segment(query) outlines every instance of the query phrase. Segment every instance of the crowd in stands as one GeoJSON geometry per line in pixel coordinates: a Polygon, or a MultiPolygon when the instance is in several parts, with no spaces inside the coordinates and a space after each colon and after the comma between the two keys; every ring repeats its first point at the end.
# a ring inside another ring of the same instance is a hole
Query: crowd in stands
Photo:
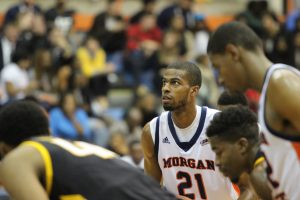
{"type": "MultiPolygon", "coordinates": [[[[78,32],[73,29],[75,10],[69,9],[66,0],[56,0],[56,4],[48,10],[42,10],[34,0],[23,0],[16,5],[7,10],[1,29],[0,44],[0,101],[2,105],[17,99],[26,98],[34,99],[39,102],[49,111],[49,118],[53,135],[72,140],[82,140],[106,147],[124,156],[133,155],[124,159],[141,168],[142,153],[139,144],[142,127],[162,110],[159,101],[161,82],[161,74],[166,66],[174,61],[183,60],[196,62],[202,70],[203,81],[198,100],[198,104],[216,107],[221,88],[216,82],[217,74],[213,72],[206,54],[206,48],[211,32],[206,24],[205,16],[198,13],[193,13],[193,0],[176,0],[158,13],[154,12],[157,0],[141,0],[142,9],[128,19],[123,16],[119,7],[119,0],[107,0],[106,9],[95,16],[93,24],[88,32],[78,32]],[[109,98],[112,90],[127,89],[133,96],[126,106],[115,106],[111,104],[114,99],[109,98]]],[[[246,23],[260,35],[267,55],[272,61],[285,63],[300,68],[300,20],[300,13],[296,12],[287,17],[286,22],[274,14],[268,7],[268,1],[250,1],[245,11],[238,14],[235,19],[246,23]]],[[[255,103],[257,96],[250,91],[247,96],[255,103]]]]}

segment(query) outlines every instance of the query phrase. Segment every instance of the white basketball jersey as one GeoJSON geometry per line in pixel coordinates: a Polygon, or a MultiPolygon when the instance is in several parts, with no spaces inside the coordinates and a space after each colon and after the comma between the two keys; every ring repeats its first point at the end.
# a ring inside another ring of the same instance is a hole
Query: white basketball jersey
{"type": "Polygon", "coordinates": [[[164,186],[171,192],[176,195],[185,195],[192,199],[200,200],[204,199],[209,200],[228,200],[237,199],[238,195],[229,179],[223,176],[215,165],[215,154],[211,149],[208,139],[205,133],[206,129],[217,110],[197,106],[197,114],[193,122],[189,127],[182,129],[176,127],[172,120],[171,112],[164,112],[158,117],[153,119],[150,123],[151,134],[154,142],[160,168],[161,168],[164,186]],[[191,134],[191,138],[186,142],[180,141],[178,132],[183,131],[188,135],[191,134]]]}
{"type": "MultiPolygon", "coordinates": [[[[261,147],[262,151],[264,154],[267,164],[266,170],[272,193],[273,198],[277,200],[300,200],[300,191],[299,187],[300,179],[300,137],[297,138],[284,135],[271,129],[267,124],[265,120],[265,111],[266,95],[270,78],[275,70],[290,70],[294,72],[300,76],[300,72],[293,68],[289,66],[282,64],[276,64],[268,69],[265,79],[261,94],[259,105],[259,111],[258,113],[259,123],[261,126],[263,139],[261,147]]],[[[281,101],[284,103],[284,100],[281,101]]]]}

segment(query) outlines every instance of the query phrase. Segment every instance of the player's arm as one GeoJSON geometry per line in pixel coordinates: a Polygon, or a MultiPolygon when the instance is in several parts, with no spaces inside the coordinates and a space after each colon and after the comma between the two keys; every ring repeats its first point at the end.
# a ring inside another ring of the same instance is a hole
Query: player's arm
{"type": "Polygon", "coordinates": [[[263,162],[259,164],[252,170],[252,171],[250,175],[250,180],[253,187],[258,195],[264,200],[272,200],[271,190],[270,189],[268,185],[267,175],[265,171],[264,162],[263,162]]]}
{"type": "Polygon", "coordinates": [[[12,199],[17,200],[49,200],[48,196],[45,190],[39,181],[39,176],[44,170],[44,165],[43,160],[40,154],[37,150],[32,147],[28,146],[20,146],[6,156],[0,165],[0,179],[3,185],[8,192],[12,199]]]}
{"type": "Polygon", "coordinates": [[[278,113],[285,119],[289,121],[294,128],[296,128],[297,132],[293,131],[291,132],[294,134],[300,135],[300,108],[299,104],[300,100],[300,77],[289,71],[285,71],[281,70],[277,72],[275,71],[270,81],[267,97],[267,100],[269,100],[271,105],[274,110],[278,113]]]}
{"type": "Polygon", "coordinates": [[[240,190],[240,194],[238,200],[258,200],[261,198],[259,198],[254,190],[253,186],[252,188],[249,178],[250,179],[249,175],[245,173],[243,173],[240,177],[238,184],[238,186],[240,190]]]}
{"type": "Polygon", "coordinates": [[[152,177],[159,182],[161,182],[161,179],[162,175],[161,170],[159,166],[157,158],[155,154],[154,148],[154,144],[152,138],[150,130],[150,126],[149,123],[145,125],[143,129],[141,141],[144,155],[144,169],[146,174],[152,177]]]}

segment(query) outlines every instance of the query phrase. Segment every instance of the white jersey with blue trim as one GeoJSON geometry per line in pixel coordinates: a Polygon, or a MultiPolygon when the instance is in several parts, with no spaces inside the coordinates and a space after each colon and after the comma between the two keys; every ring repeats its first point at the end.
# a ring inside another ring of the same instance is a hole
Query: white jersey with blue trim
{"type": "Polygon", "coordinates": [[[163,112],[160,116],[153,119],[150,123],[150,129],[156,152],[158,158],[158,162],[162,172],[163,182],[164,186],[175,195],[183,195],[193,199],[200,200],[204,199],[213,200],[228,200],[237,199],[238,195],[229,179],[224,177],[215,165],[215,154],[212,150],[205,132],[207,127],[212,119],[214,114],[219,111],[210,108],[197,106],[197,113],[195,119],[189,127],[182,129],[178,128],[172,121],[171,112],[163,112]]]}
{"type": "MultiPolygon", "coordinates": [[[[266,108],[266,97],[269,81],[274,71],[279,70],[289,70],[299,75],[300,77],[300,72],[294,68],[283,64],[273,64],[268,70],[265,76],[265,80],[263,86],[260,98],[258,115],[259,123],[261,126],[262,137],[263,135],[261,149],[264,154],[266,162],[266,170],[272,193],[273,199],[286,200],[300,200],[299,179],[300,181],[300,167],[299,156],[296,151],[300,152],[300,137],[296,138],[297,137],[288,136],[278,132],[269,127],[265,120],[266,108]]],[[[284,100],[281,101],[284,103],[284,100]]]]}

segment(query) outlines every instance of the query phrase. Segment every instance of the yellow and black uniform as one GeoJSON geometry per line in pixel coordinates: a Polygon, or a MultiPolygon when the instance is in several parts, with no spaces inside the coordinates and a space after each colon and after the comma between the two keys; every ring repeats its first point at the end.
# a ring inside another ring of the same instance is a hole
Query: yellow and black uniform
{"type": "Polygon", "coordinates": [[[116,154],[103,148],[82,142],[70,142],[62,139],[50,137],[39,137],[23,143],[21,145],[28,145],[34,147],[39,151],[43,158],[45,166],[45,174],[40,179],[46,190],[51,200],[82,200],[86,199],[91,200],[166,200],[176,199],[172,195],[161,189],[158,183],[145,175],[137,169],[130,166],[118,158],[116,154]]]}
{"type": "Polygon", "coordinates": [[[260,151],[258,151],[255,157],[254,164],[253,163],[253,168],[257,167],[259,165],[266,160],[265,159],[265,158],[262,152],[260,151]]]}

